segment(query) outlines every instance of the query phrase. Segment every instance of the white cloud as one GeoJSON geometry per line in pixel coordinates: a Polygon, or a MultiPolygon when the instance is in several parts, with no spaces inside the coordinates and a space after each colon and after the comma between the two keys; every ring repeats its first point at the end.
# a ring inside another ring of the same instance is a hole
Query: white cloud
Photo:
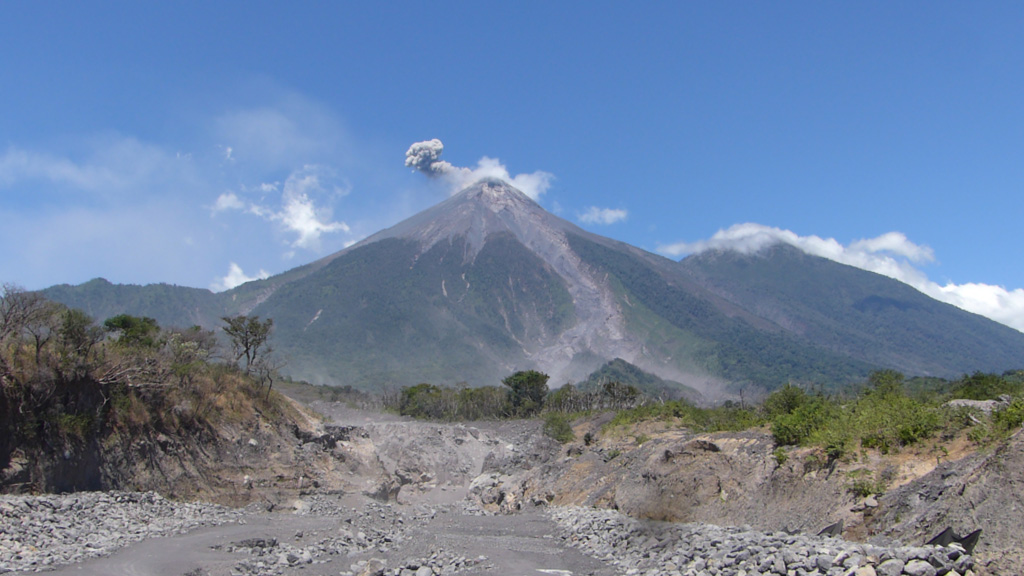
{"type": "MultiPolygon", "coordinates": [[[[280,193],[280,206],[274,207],[262,203],[265,199],[255,202],[244,202],[235,192],[222,193],[214,204],[213,213],[225,210],[243,210],[266,220],[279,223],[286,232],[297,235],[291,247],[313,250],[319,249],[321,235],[337,232],[351,232],[350,227],[344,222],[332,222],[332,212],[329,207],[317,205],[316,199],[343,196],[349,193],[347,187],[337,184],[332,171],[322,166],[308,165],[291,173],[286,180],[280,193]]],[[[262,183],[255,189],[264,195],[277,194],[280,185],[276,183],[262,183]]]]}
{"type": "Polygon", "coordinates": [[[656,250],[668,256],[678,257],[710,250],[732,250],[747,254],[755,253],[766,247],[779,243],[789,244],[811,254],[887,276],[903,282],[936,299],[989,318],[1024,332],[1024,289],[1009,290],[1001,286],[974,283],[941,285],[929,279],[925,273],[915,265],[934,261],[934,254],[931,248],[916,244],[900,232],[890,232],[874,238],[858,240],[845,245],[832,238],[823,239],[817,236],[800,236],[791,231],[752,223],[744,223],[716,232],[710,239],[689,243],[684,242],[660,246],[656,250]]]}
{"type": "Polygon", "coordinates": [[[406,152],[405,165],[432,177],[439,178],[449,183],[451,195],[484,178],[495,178],[507,182],[531,198],[536,200],[549,189],[554,176],[548,172],[538,171],[528,174],[519,174],[512,176],[506,167],[496,158],[482,157],[475,168],[458,167],[439,159],[443,151],[443,143],[437,139],[414,143],[406,152]]]}
{"type": "Polygon", "coordinates": [[[136,195],[140,188],[159,180],[165,187],[191,183],[194,165],[189,156],[172,155],[159,148],[128,137],[108,135],[89,139],[81,143],[89,152],[77,158],[67,154],[58,155],[10,146],[0,157],[0,189],[15,186],[39,186],[39,192],[49,194],[70,192],[81,198],[109,199],[126,194],[136,195]]]}
{"type": "Polygon", "coordinates": [[[314,249],[319,246],[319,239],[322,234],[341,231],[350,232],[349,226],[343,222],[330,222],[330,210],[323,208],[317,208],[308,194],[321,190],[320,178],[307,167],[301,173],[292,174],[285,183],[282,199],[283,207],[271,218],[279,221],[289,230],[299,235],[293,245],[301,248],[314,249]]]}
{"type": "Polygon", "coordinates": [[[234,262],[231,261],[228,274],[217,279],[210,287],[214,292],[219,292],[231,289],[250,281],[268,278],[270,274],[261,268],[257,275],[252,277],[246,275],[241,267],[234,262]]]}
{"type": "Polygon", "coordinates": [[[220,194],[211,210],[215,213],[228,210],[241,210],[245,209],[246,205],[237,195],[232,192],[228,192],[220,194]]]}
{"type": "Polygon", "coordinates": [[[80,282],[100,275],[118,283],[171,282],[204,287],[223,274],[224,262],[247,255],[264,258],[285,243],[288,251],[321,250],[321,243],[333,248],[353,237],[347,224],[331,214],[337,198],[346,195],[350,187],[336,172],[359,174],[367,169],[366,152],[350,143],[345,129],[331,111],[298,95],[273,90],[273,105],[230,110],[197,124],[204,128],[173,143],[146,141],[112,132],[81,135],[67,134],[51,142],[32,145],[0,143],[0,245],[19,245],[19,238],[33,237],[32,245],[0,257],[0,277],[39,289],[60,282],[80,282]]]}
{"type": "Polygon", "coordinates": [[[592,224],[612,224],[626,219],[628,215],[627,211],[623,209],[618,209],[600,208],[592,206],[586,209],[579,217],[580,222],[592,224]]]}

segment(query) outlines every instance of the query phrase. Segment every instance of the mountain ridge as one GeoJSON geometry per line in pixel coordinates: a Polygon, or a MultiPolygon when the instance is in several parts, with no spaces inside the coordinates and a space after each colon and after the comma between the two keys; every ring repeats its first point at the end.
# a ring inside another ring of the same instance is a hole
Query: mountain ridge
{"type": "Polygon", "coordinates": [[[711,398],[740,389],[770,389],[790,381],[839,385],[863,378],[874,368],[894,368],[912,374],[954,377],[974,370],[1012,369],[1024,360],[1024,334],[931,299],[899,281],[806,254],[788,246],[774,246],[752,256],[723,252],[706,252],[678,262],[587,231],[548,212],[523,193],[500,180],[481,181],[427,209],[352,246],[305,265],[218,294],[164,285],[128,288],[86,282],[79,291],[65,285],[43,291],[54,299],[92,312],[146,314],[169,326],[184,321],[214,327],[222,314],[254,314],[274,318],[276,347],[290,358],[287,371],[297,379],[374,389],[422,382],[494,384],[513,370],[538,369],[551,374],[553,383],[580,380],[617,357],[659,377],[697,389],[711,398]]]}

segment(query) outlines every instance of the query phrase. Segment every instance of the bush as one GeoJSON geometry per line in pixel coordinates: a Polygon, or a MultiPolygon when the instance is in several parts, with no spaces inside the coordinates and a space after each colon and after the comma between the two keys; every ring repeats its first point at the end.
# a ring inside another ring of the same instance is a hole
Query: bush
{"type": "Polygon", "coordinates": [[[993,413],[992,417],[994,426],[1000,430],[1007,433],[1021,426],[1024,422],[1024,398],[1016,398],[1010,405],[1003,409],[993,413]]]}
{"type": "Polygon", "coordinates": [[[846,487],[854,495],[859,498],[865,498],[872,495],[881,495],[886,491],[889,481],[886,474],[879,474],[877,478],[872,475],[868,469],[858,469],[847,473],[850,480],[846,487]]]}
{"type": "Polygon", "coordinates": [[[771,428],[774,439],[779,445],[799,445],[808,442],[815,433],[838,420],[841,416],[839,406],[830,400],[822,396],[817,396],[796,408],[793,412],[776,416],[772,421],[771,428]]]}
{"type": "Polygon", "coordinates": [[[783,447],[779,446],[773,452],[773,456],[778,466],[784,465],[788,460],[788,454],[783,447]]]}
{"type": "Polygon", "coordinates": [[[980,372],[976,372],[969,376],[963,376],[954,386],[950,394],[952,398],[958,398],[976,400],[987,400],[996,399],[1003,395],[1017,396],[1024,393],[1024,386],[1015,373],[1011,372],[1004,375],[988,374],[980,372]]]}
{"type": "Polygon", "coordinates": [[[878,394],[870,393],[858,399],[853,409],[855,425],[863,447],[877,449],[884,453],[930,438],[941,426],[940,407],[918,401],[899,393],[878,394]]]}
{"type": "Polygon", "coordinates": [[[575,435],[567,416],[559,412],[550,412],[545,415],[543,430],[544,434],[554,439],[563,444],[575,440],[575,435]]]}
{"type": "Polygon", "coordinates": [[[680,425],[689,427],[697,431],[708,432],[745,430],[763,424],[763,420],[752,410],[731,405],[725,405],[712,408],[699,408],[680,400],[645,405],[617,412],[607,426],[623,426],[651,420],[678,420],[680,425]]]}
{"type": "Polygon", "coordinates": [[[771,393],[765,400],[763,404],[764,411],[769,419],[791,413],[801,406],[807,403],[809,399],[805,391],[791,384],[787,384],[771,393]]]}

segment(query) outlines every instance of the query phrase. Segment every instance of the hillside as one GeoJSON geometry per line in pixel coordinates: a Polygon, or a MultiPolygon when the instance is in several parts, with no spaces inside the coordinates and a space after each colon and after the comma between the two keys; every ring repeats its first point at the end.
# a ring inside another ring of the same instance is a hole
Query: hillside
{"type": "Polygon", "coordinates": [[[218,327],[221,315],[252,314],[275,320],[274,346],[287,362],[284,371],[297,379],[376,390],[420,383],[493,385],[515,370],[536,369],[550,374],[554,385],[582,379],[617,357],[683,391],[692,388],[710,398],[769,390],[789,382],[836,386],[860,380],[876,368],[893,368],[910,375],[952,377],[978,370],[997,372],[1018,367],[1024,355],[1024,334],[934,300],[897,281],[777,245],[753,256],[712,251],[677,262],[584,230],[549,213],[519,191],[498,180],[483,180],[438,204],[347,249],[267,279],[251,282],[224,293],[166,285],[116,286],[102,280],[44,290],[46,297],[83,309],[99,319],[122,312],[156,318],[162,325],[218,327]]]}
{"type": "Polygon", "coordinates": [[[715,251],[689,257],[681,262],[682,267],[703,286],[748,312],[765,319],[798,338],[839,354],[879,366],[896,367],[909,374],[948,377],[975,371],[1002,371],[1021,361],[1021,332],[930,298],[912,287],[883,276],[807,254],[792,246],[779,244],[752,255],[715,251]]]}

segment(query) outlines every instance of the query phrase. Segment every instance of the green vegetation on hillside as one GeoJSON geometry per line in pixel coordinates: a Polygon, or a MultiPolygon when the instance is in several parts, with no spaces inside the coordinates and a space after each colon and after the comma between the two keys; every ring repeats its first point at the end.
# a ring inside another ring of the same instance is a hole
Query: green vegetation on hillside
{"type": "Polygon", "coordinates": [[[157,437],[206,437],[217,426],[248,421],[258,412],[268,424],[280,420],[291,408],[278,396],[268,393],[273,374],[248,375],[234,363],[215,362],[220,350],[214,332],[195,327],[187,329],[162,329],[154,319],[122,314],[108,319],[101,328],[86,313],[51,302],[40,294],[5,285],[0,295],[0,470],[7,468],[16,452],[35,463],[27,478],[8,479],[13,482],[31,483],[33,489],[58,491],[107,488],[111,478],[103,478],[100,469],[104,454],[114,449],[124,452],[140,449],[157,437]]]}
{"type": "MultiPolygon", "coordinates": [[[[1020,361],[1024,335],[1014,329],[931,298],[908,285],[890,278],[805,253],[793,246],[778,244],[754,254],[743,254],[732,251],[710,251],[685,258],[679,267],[712,292],[720,294],[733,305],[770,320],[794,334],[804,346],[812,346],[873,366],[869,370],[850,373],[856,376],[852,381],[862,381],[871,369],[891,367],[907,374],[930,374],[950,378],[976,370],[1003,371],[1020,361]]],[[[811,382],[829,385],[833,380],[812,378],[811,382]]]]}
{"type": "Polygon", "coordinates": [[[769,395],[763,406],[765,416],[771,423],[772,434],[780,445],[812,445],[822,447],[830,458],[840,458],[861,449],[874,449],[886,454],[939,436],[949,438],[966,429],[973,440],[983,443],[1004,437],[1012,430],[1020,426],[1024,413],[1024,377],[1019,370],[1000,375],[975,373],[950,384],[950,393],[939,390],[931,394],[919,392],[912,396],[905,392],[905,377],[896,371],[884,370],[872,373],[865,388],[856,396],[848,397],[811,394],[792,386],[786,386],[769,395]],[[969,406],[952,406],[947,401],[957,398],[980,400],[999,400],[990,415],[969,406]]]}

